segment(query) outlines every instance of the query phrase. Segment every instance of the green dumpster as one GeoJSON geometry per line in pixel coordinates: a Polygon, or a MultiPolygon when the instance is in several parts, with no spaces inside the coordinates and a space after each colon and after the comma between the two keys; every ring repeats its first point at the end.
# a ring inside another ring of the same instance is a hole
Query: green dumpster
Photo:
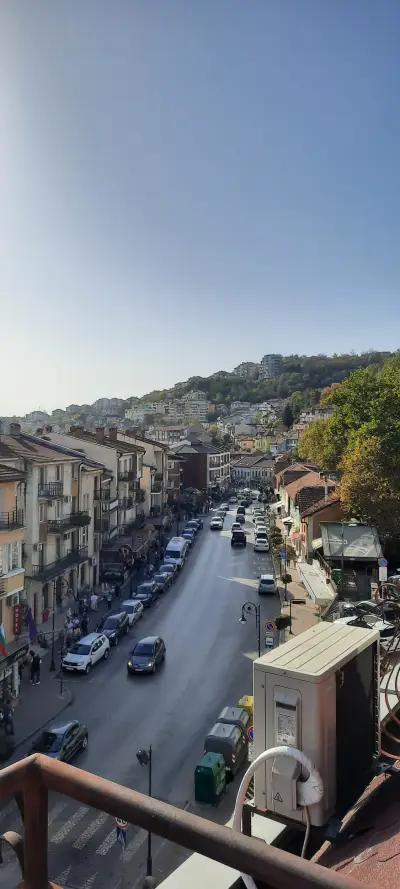
{"type": "Polygon", "coordinates": [[[219,802],[225,790],[226,784],[226,766],[224,758],[222,754],[210,752],[205,754],[196,767],[194,780],[195,784],[195,799],[199,802],[203,802],[215,805],[219,802]]]}

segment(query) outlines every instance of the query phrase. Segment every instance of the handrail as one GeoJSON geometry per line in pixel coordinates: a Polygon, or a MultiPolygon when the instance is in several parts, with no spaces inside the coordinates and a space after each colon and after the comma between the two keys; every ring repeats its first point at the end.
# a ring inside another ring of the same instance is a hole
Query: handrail
{"type": "Polygon", "coordinates": [[[334,871],[248,837],[200,817],[67,764],[58,762],[40,754],[35,754],[0,771],[0,800],[22,792],[24,801],[25,855],[24,889],[47,889],[47,791],[55,791],[157,834],[171,841],[250,875],[273,889],[286,889],[294,885],[299,889],[360,889],[361,884],[334,871]]]}

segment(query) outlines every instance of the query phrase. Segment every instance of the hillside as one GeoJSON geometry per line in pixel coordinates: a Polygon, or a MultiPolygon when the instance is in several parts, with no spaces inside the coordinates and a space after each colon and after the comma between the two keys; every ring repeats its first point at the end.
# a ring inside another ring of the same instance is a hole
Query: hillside
{"type": "Polygon", "coordinates": [[[355,370],[375,364],[381,364],[393,353],[385,352],[369,352],[358,355],[357,354],[302,356],[295,355],[283,357],[283,372],[273,380],[257,381],[247,381],[223,370],[208,377],[195,376],[175,385],[172,389],[153,391],[142,397],[139,401],[161,401],[176,397],[180,397],[191,390],[200,390],[205,392],[213,403],[224,403],[229,406],[232,401],[247,401],[254,403],[275,397],[286,398],[298,392],[304,404],[311,404],[318,400],[321,390],[334,383],[339,383],[355,370]]]}

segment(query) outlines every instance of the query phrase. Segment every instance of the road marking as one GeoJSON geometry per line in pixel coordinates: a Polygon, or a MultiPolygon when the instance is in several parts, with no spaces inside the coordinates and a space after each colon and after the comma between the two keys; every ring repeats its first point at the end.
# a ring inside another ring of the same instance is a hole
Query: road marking
{"type": "Polygon", "coordinates": [[[115,826],[106,837],[99,847],[96,850],[95,854],[106,855],[112,847],[116,842],[116,831],[115,826]]]}
{"type": "Polygon", "coordinates": [[[74,849],[83,849],[86,844],[87,844],[97,831],[105,822],[110,816],[106,813],[100,813],[89,825],[86,829],[75,841],[72,845],[74,849]]]}
{"type": "Polygon", "coordinates": [[[86,879],[82,886],[82,889],[92,889],[98,875],[98,872],[96,872],[86,879]]]}
{"type": "MultiPolygon", "coordinates": [[[[50,826],[60,814],[64,810],[68,804],[68,801],[60,801],[54,805],[50,811],[48,819],[48,826],[50,826]]],[[[64,883],[65,881],[59,881],[64,883]]]]}
{"type": "Polygon", "coordinates": [[[70,832],[85,816],[90,809],[86,806],[81,806],[52,838],[50,838],[50,842],[54,844],[58,844],[64,841],[70,832]]]}
{"type": "Polygon", "coordinates": [[[124,859],[128,862],[131,860],[145,841],[147,837],[147,831],[140,829],[135,836],[128,845],[124,853],[124,859]]]}
{"type": "Polygon", "coordinates": [[[59,886],[65,886],[67,883],[71,870],[72,865],[69,865],[59,874],[54,878],[54,883],[58,885],[59,886]]]}

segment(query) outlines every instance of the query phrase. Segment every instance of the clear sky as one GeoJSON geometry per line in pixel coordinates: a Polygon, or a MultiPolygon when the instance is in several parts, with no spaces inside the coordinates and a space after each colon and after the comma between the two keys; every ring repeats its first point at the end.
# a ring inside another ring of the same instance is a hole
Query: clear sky
{"type": "Polygon", "coordinates": [[[242,360],[258,360],[265,352],[312,353],[399,347],[400,312],[400,2],[394,0],[66,0],[0,0],[0,414],[21,413],[40,406],[50,409],[112,395],[126,396],[168,386],[191,375],[231,369],[242,360]]]}

